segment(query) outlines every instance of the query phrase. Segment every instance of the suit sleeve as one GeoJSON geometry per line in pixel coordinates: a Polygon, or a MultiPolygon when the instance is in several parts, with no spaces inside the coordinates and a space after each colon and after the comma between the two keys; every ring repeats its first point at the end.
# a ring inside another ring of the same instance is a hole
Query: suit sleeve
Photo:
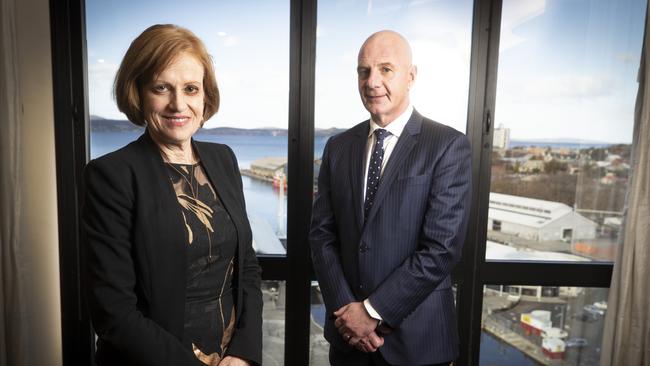
{"type": "Polygon", "coordinates": [[[471,196],[471,150],[469,142],[464,135],[459,135],[448,146],[438,162],[433,174],[426,212],[422,225],[417,250],[400,265],[376,289],[369,297],[369,301],[375,309],[390,326],[398,327],[405,318],[436,289],[441,282],[448,277],[460,258],[465,236],[471,196]]]}
{"type": "MultiPolygon", "coordinates": [[[[242,307],[240,317],[237,321],[234,333],[225,355],[235,356],[249,361],[254,365],[262,365],[262,295],[260,287],[261,283],[261,270],[257,260],[256,254],[252,246],[252,239],[245,243],[243,266],[243,277],[239,282],[242,287],[243,293],[242,304],[237,305],[242,307]]],[[[236,158],[233,151],[229,148],[227,149],[232,160],[233,168],[233,174],[236,179],[238,192],[242,203],[243,212],[245,212],[245,202],[242,181],[236,158]]],[[[242,218],[246,224],[250,226],[247,217],[242,218]]]]}
{"type": "Polygon", "coordinates": [[[85,169],[85,198],[83,212],[83,226],[86,236],[88,301],[93,325],[99,338],[111,345],[125,359],[134,364],[143,365],[203,365],[190,350],[183,346],[176,337],[145,316],[137,307],[138,299],[136,295],[136,277],[132,255],[132,239],[134,207],[134,196],[127,183],[129,175],[119,174],[125,167],[105,161],[91,161],[85,169]]]}
{"type": "Polygon", "coordinates": [[[330,156],[329,151],[331,139],[329,140],[324,149],[318,180],[318,190],[314,201],[309,239],[313,264],[326,307],[331,311],[335,311],[344,306],[356,300],[344,275],[341,261],[340,246],[335,217],[332,206],[330,171],[330,156]]]}

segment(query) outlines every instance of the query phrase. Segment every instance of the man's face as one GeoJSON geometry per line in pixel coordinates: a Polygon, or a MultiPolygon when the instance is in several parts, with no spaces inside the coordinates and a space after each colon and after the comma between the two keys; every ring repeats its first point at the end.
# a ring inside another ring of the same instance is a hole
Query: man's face
{"type": "Polygon", "coordinates": [[[375,35],[366,41],[359,54],[357,70],[359,92],[364,106],[370,113],[374,121],[383,126],[387,125],[398,117],[409,106],[409,89],[415,80],[416,70],[411,64],[409,48],[403,39],[389,33],[375,35]]]}

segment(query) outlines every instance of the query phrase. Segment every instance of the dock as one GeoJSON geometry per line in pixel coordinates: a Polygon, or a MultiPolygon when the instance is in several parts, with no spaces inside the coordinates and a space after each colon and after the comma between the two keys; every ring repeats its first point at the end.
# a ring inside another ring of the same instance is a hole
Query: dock
{"type": "Polygon", "coordinates": [[[481,325],[482,329],[506,344],[515,348],[541,365],[548,366],[568,366],[573,364],[563,360],[554,360],[547,357],[543,352],[541,346],[533,342],[526,337],[516,332],[511,329],[512,323],[506,324],[500,321],[491,314],[513,308],[518,303],[509,300],[504,296],[497,296],[492,289],[485,292],[492,295],[484,297],[484,305],[481,325]]]}

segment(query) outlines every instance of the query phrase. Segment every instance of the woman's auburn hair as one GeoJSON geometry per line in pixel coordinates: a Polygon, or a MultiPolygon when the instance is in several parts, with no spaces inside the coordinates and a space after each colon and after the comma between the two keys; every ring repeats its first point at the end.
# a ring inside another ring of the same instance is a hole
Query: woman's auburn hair
{"type": "Polygon", "coordinates": [[[114,96],[119,110],[124,113],[131,122],[139,126],[147,126],[142,109],[142,93],[145,87],[170,65],[180,54],[185,53],[192,55],[201,63],[204,69],[203,83],[204,95],[204,107],[202,124],[216,113],[219,107],[220,98],[212,60],[202,41],[187,29],[171,24],[157,24],[148,28],[133,40],[125,55],[117,72],[114,83],[114,96]]]}

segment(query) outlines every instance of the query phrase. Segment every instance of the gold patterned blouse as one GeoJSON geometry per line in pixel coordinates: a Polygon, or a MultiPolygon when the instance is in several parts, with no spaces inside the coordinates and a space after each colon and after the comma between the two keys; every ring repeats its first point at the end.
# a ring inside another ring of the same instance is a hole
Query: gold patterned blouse
{"type": "Polygon", "coordinates": [[[168,173],[176,193],[187,232],[187,273],[185,313],[184,344],[192,348],[196,356],[206,365],[217,365],[224,355],[234,330],[235,312],[232,290],[232,282],[234,259],[237,243],[237,236],[235,227],[200,163],[192,165],[167,163],[168,173]]]}

